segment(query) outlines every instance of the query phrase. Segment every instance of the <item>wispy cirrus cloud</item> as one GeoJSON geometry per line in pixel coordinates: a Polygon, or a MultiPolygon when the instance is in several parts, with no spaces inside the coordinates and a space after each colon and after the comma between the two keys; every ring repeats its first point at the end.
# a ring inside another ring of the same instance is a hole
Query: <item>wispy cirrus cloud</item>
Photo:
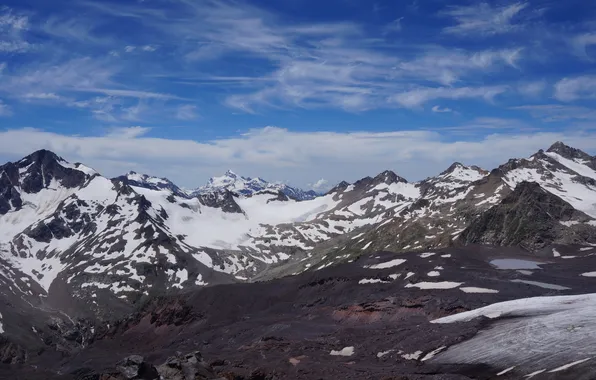
{"type": "Polygon", "coordinates": [[[571,43],[576,53],[580,56],[588,59],[592,59],[592,56],[588,52],[588,48],[592,46],[592,45],[596,45],[596,33],[587,33],[575,36],[571,39],[571,43]]]}
{"type": "MultiPolygon", "coordinates": [[[[223,59],[227,56],[246,58],[256,57],[268,60],[268,71],[244,81],[229,81],[221,80],[221,84],[243,84],[243,88],[224,98],[224,105],[249,113],[257,113],[268,108],[288,109],[333,108],[353,112],[358,112],[395,106],[395,102],[387,102],[391,97],[412,87],[412,83],[430,81],[448,86],[474,75],[509,68],[516,69],[518,61],[522,58],[523,48],[507,48],[472,51],[429,45],[403,45],[387,49],[381,38],[371,38],[360,25],[353,22],[340,22],[301,24],[289,22],[270,12],[247,4],[224,1],[196,2],[179,0],[172,3],[182,12],[173,18],[157,11],[149,15],[147,7],[141,10],[125,7],[117,15],[133,18],[167,34],[173,39],[184,41],[185,57],[193,62],[205,62],[223,59]]],[[[395,30],[401,19],[397,19],[391,27],[395,30]]],[[[100,8],[113,15],[116,10],[100,8]]],[[[490,97],[476,96],[485,99],[490,97]]]]}
{"type": "Polygon", "coordinates": [[[537,81],[520,83],[518,86],[518,91],[523,95],[527,97],[538,97],[543,94],[547,87],[547,82],[544,80],[539,80],[537,81]]]}
{"type": "Polygon", "coordinates": [[[394,95],[389,98],[389,101],[406,108],[415,108],[420,106],[431,100],[442,99],[449,99],[453,100],[477,98],[484,99],[491,102],[496,96],[509,90],[507,86],[489,86],[487,87],[460,87],[456,88],[448,87],[439,87],[435,88],[427,87],[423,87],[417,88],[394,95]]]}
{"type": "Polygon", "coordinates": [[[432,112],[437,113],[453,113],[454,111],[450,108],[446,107],[442,108],[440,106],[436,105],[432,107],[432,112]]]}
{"type": "MultiPolygon", "coordinates": [[[[201,104],[201,119],[208,118],[211,110],[222,105],[228,107],[217,110],[218,115],[232,115],[243,123],[249,119],[237,117],[238,111],[255,114],[251,119],[261,118],[268,113],[290,111],[297,114],[325,110],[361,113],[390,109],[401,117],[413,111],[439,113],[457,108],[462,119],[478,116],[471,102],[480,101],[494,107],[545,101],[551,96],[566,103],[593,97],[590,81],[576,81],[576,75],[549,68],[551,57],[540,55],[541,35],[517,32],[513,41],[507,33],[530,30],[542,13],[530,2],[461,2],[457,5],[441,5],[441,12],[433,5],[429,18],[419,11],[415,17],[423,19],[403,29],[401,23],[414,15],[409,7],[376,16],[380,22],[372,23],[357,13],[342,20],[335,18],[327,20],[296,15],[274,5],[262,5],[240,0],[177,0],[134,2],[85,0],[59,12],[21,14],[7,8],[0,15],[0,33],[10,33],[36,48],[25,50],[35,56],[18,61],[2,58],[9,63],[0,80],[0,94],[18,112],[17,101],[28,107],[63,107],[109,125],[141,124],[145,122],[190,124],[199,115],[192,104],[201,104]],[[540,75],[533,71],[538,65],[545,69],[540,75]]],[[[574,46],[589,50],[593,43],[593,33],[581,26],[572,28],[560,38],[571,56],[577,52],[569,47],[570,33],[580,34],[574,46]]],[[[549,29],[543,23],[545,34],[554,35],[559,29],[549,29]]]]}
{"type": "Polygon", "coordinates": [[[28,42],[25,36],[29,28],[29,20],[28,16],[14,12],[9,8],[3,7],[5,8],[0,9],[0,52],[9,53],[24,53],[32,49],[34,45],[28,42]]]}
{"type": "Polygon", "coordinates": [[[507,33],[521,28],[523,25],[518,23],[521,12],[530,5],[524,1],[502,6],[493,6],[487,2],[481,2],[467,6],[453,6],[442,12],[442,15],[453,18],[456,24],[445,28],[445,33],[476,37],[479,35],[490,35],[507,33]]]}
{"type": "Polygon", "coordinates": [[[469,75],[473,72],[490,72],[508,66],[515,68],[518,60],[521,58],[523,48],[492,50],[484,50],[476,52],[469,52],[459,49],[429,48],[419,56],[411,60],[400,62],[397,67],[403,71],[403,75],[407,75],[414,79],[425,79],[429,81],[437,82],[443,85],[450,85],[469,75]]]}
{"type": "Polygon", "coordinates": [[[11,107],[0,100],[0,116],[2,117],[11,116],[13,113],[11,107]]]}
{"type": "Polygon", "coordinates": [[[596,122],[596,110],[588,107],[566,105],[560,104],[544,104],[540,105],[527,105],[514,107],[511,109],[529,112],[533,117],[546,122],[568,122],[589,121],[596,122]]]}
{"type": "Polygon", "coordinates": [[[182,105],[177,108],[176,113],[176,118],[180,120],[193,120],[197,118],[198,117],[197,108],[196,106],[192,105],[182,105]]]}
{"type": "Polygon", "coordinates": [[[555,92],[554,97],[559,100],[565,102],[569,102],[583,98],[592,98],[596,97],[596,76],[590,75],[585,75],[571,78],[564,78],[555,84],[555,92]]]}

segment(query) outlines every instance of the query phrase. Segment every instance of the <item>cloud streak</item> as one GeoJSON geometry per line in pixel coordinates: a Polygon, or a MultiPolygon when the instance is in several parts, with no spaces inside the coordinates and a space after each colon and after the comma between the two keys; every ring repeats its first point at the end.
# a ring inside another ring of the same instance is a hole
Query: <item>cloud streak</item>
{"type": "Polygon", "coordinates": [[[470,37],[476,37],[478,34],[483,35],[490,35],[508,33],[523,27],[522,23],[517,23],[521,12],[528,7],[528,3],[524,2],[519,2],[503,6],[493,6],[486,2],[482,2],[467,6],[454,6],[441,14],[453,18],[456,24],[445,28],[444,32],[450,34],[464,35],[470,37]]]}
{"type": "MultiPolygon", "coordinates": [[[[178,140],[151,137],[149,129],[142,127],[112,129],[102,136],[72,136],[32,129],[17,129],[0,132],[0,150],[5,158],[16,159],[42,147],[52,150],[70,160],[86,162],[110,177],[131,169],[145,171],[151,168],[151,174],[166,176],[184,186],[197,186],[210,176],[231,167],[249,175],[258,175],[273,179],[293,179],[295,184],[303,186],[315,183],[322,177],[332,184],[342,180],[352,181],[391,167],[407,178],[417,180],[440,172],[454,160],[491,168],[513,157],[525,157],[542,148],[546,148],[555,141],[562,140],[573,146],[593,152],[596,142],[596,133],[578,131],[495,133],[470,140],[463,140],[435,131],[355,132],[297,132],[275,127],[256,129],[229,138],[206,141],[178,140]]],[[[472,123],[477,127],[485,126],[505,128],[512,125],[511,121],[492,119],[472,123]]]]}

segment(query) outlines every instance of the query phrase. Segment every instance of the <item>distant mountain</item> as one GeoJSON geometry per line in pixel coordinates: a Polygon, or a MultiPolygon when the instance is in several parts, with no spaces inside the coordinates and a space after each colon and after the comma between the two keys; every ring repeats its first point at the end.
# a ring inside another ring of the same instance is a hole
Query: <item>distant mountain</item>
{"type": "Polygon", "coordinates": [[[310,200],[316,198],[319,194],[312,190],[308,191],[292,187],[282,183],[271,183],[259,178],[242,177],[233,172],[229,169],[223,176],[210,178],[209,183],[190,193],[194,194],[204,194],[216,192],[220,192],[224,190],[230,191],[245,196],[251,196],[256,193],[264,191],[270,191],[281,192],[290,198],[299,201],[310,200]]]}
{"type": "Polygon", "coordinates": [[[148,189],[157,190],[167,190],[171,191],[177,195],[182,196],[188,196],[187,192],[183,190],[166,178],[161,178],[145,174],[141,174],[131,171],[125,175],[114,178],[116,180],[124,182],[132,186],[140,187],[148,189]]]}

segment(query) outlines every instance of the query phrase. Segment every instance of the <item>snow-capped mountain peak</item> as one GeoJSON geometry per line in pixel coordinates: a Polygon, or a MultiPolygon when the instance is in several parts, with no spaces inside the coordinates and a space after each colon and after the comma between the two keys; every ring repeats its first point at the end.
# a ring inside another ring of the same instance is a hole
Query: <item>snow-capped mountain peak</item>
{"type": "Polygon", "coordinates": [[[590,161],[594,160],[594,158],[588,154],[578,149],[568,146],[562,142],[558,141],[553,144],[547,151],[547,153],[555,153],[567,159],[580,159],[590,161]]]}
{"type": "Polygon", "coordinates": [[[230,191],[241,196],[248,197],[265,190],[277,192],[281,192],[292,199],[302,200],[312,199],[318,195],[313,191],[305,191],[301,189],[295,188],[282,183],[271,183],[259,177],[254,178],[241,176],[231,170],[227,170],[223,176],[215,177],[210,178],[207,184],[194,191],[193,194],[205,194],[226,191],[230,191]]]}
{"type": "Polygon", "coordinates": [[[373,183],[376,184],[384,183],[387,184],[397,183],[402,182],[400,183],[405,183],[409,182],[405,179],[401,177],[394,172],[390,170],[386,170],[379,174],[373,178],[373,183]]]}
{"type": "Polygon", "coordinates": [[[169,190],[175,194],[186,197],[187,193],[176,185],[171,181],[166,178],[162,178],[145,174],[138,173],[134,171],[131,171],[126,174],[113,179],[119,181],[120,181],[132,186],[149,189],[156,190],[169,190]]]}

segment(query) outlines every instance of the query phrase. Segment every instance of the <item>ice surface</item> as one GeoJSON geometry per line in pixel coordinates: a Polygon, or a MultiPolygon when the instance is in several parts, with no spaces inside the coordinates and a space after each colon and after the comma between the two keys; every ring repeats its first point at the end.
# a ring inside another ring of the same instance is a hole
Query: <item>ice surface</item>
{"type": "Polygon", "coordinates": [[[423,362],[431,359],[440,352],[444,350],[446,347],[447,346],[442,346],[438,348],[437,349],[430,352],[421,359],[423,362]]]}
{"type": "Polygon", "coordinates": [[[543,263],[528,260],[514,259],[496,259],[489,262],[493,265],[498,269],[507,270],[530,269],[542,269],[538,266],[543,263]]]}
{"type": "Polygon", "coordinates": [[[517,279],[513,280],[511,280],[511,282],[522,283],[530,285],[536,286],[547,289],[560,290],[568,290],[571,288],[554,284],[550,284],[542,282],[525,280],[517,279]]]}
{"type": "Polygon", "coordinates": [[[516,372],[525,373],[525,377],[548,371],[562,371],[596,356],[594,345],[596,338],[596,293],[583,295],[542,297],[528,298],[498,303],[474,310],[434,320],[432,323],[448,323],[465,322],[481,316],[498,319],[487,329],[482,331],[471,339],[450,347],[433,360],[443,363],[484,363],[503,370],[515,366],[516,372]]]}
{"type": "Polygon", "coordinates": [[[431,289],[451,289],[459,287],[463,283],[444,281],[442,282],[423,282],[412,284],[408,284],[404,287],[408,288],[417,287],[417,288],[426,290],[431,289]]]}

